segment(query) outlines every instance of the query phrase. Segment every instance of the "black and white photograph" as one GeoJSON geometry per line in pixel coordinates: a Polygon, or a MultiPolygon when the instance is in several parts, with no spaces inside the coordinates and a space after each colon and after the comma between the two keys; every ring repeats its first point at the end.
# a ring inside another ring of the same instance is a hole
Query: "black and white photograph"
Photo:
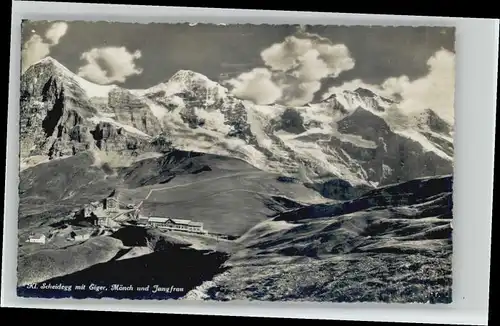
{"type": "Polygon", "coordinates": [[[396,26],[156,23],[23,20],[20,75],[17,297],[42,298],[232,301],[237,300],[323,302],[452,303],[453,201],[455,100],[455,27],[433,26],[396,26]]]}

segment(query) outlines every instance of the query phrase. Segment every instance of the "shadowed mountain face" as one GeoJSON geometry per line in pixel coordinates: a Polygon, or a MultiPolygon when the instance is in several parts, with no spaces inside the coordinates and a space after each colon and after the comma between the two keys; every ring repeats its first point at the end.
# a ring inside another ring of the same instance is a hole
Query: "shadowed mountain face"
{"type": "MultiPolygon", "coordinates": [[[[126,96],[121,96],[122,103],[116,104],[114,92],[110,92],[109,104],[117,116],[111,120],[106,119],[109,114],[106,109],[102,109],[101,105],[92,101],[85,88],[88,83],[70,72],[64,67],[50,57],[29,68],[21,78],[21,97],[20,101],[21,113],[20,121],[21,125],[21,159],[37,156],[47,157],[48,159],[70,156],[89,149],[112,150],[117,152],[132,151],[129,147],[133,144],[143,143],[148,136],[135,127],[139,126],[124,117],[123,110],[130,112],[131,108],[123,103],[127,100],[126,96]],[[130,123],[130,126],[123,126],[121,122],[130,123]]],[[[143,126],[148,120],[153,126],[156,122],[157,128],[151,130],[159,130],[159,122],[151,119],[152,113],[134,108],[134,113],[128,113],[136,116],[132,120],[143,121],[143,126]]]]}
{"type": "Polygon", "coordinates": [[[344,180],[340,179],[332,179],[325,182],[309,183],[304,183],[308,187],[314,189],[319,192],[322,196],[326,198],[330,198],[336,200],[347,200],[359,197],[363,193],[371,189],[371,187],[361,185],[359,186],[353,186],[348,182],[344,180]]]}
{"type": "MultiPolygon", "coordinates": [[[[416,205],[427,202],[431,199],[436,202],[437,207],[441,207],[442,213],[451,212],[452,202],[452,180],[449,176],[425,179],[418,179],[414,180],[394,186],[389,186],[369,191],[357,198],[349,201],[345,201],[335,205],[325,204],[308,206],[297,210],[293,210],[279,215],[275,219],[289,222],[304,219],[316,218],[349,214],[358,211],[380,207],[412,205],[416,205]]],[[[439,212],[439,209],[430,213],[439,212]]],[[[448,214],[447,218],[452,218],[448,214]]]]}

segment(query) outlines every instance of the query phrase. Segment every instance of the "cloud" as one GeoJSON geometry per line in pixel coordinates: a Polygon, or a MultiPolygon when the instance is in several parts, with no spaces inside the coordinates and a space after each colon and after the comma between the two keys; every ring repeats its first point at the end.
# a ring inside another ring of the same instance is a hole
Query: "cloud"
{"type": "Polygon", "coordinates": [[[29,66],[47,56],[50,52],[50,44],[46,43],[40,35],[34,34],[24,45],[22,51],[22,72],[26,71],[29,66]]]}
{"type": "Polygon", "coordinates": [[[50,28],[47,30],[45,35],[46,39],[50,41],[52,45],[54,45],[58,44],[61,38],[62,37],[66,34],[68,27],[68,25],[64,22],[59,22],[52,24],[50,28]]]}
{"type": "Polygon", "coordinates": [[[390,90],[384,88],[379,85],[373,84],[366,84],[363,80],[359,79],[355,79],[350,81],[345,82],[341,85],[332,87],[326,92],[322,96],[323,99],[327,98],[333,93],[337,91],[353,91],[359,88],[364,88],[369,90],[379,95],[384,97],[393,98],[395,93],[390,90]]]}
{"type": "Polygon", "coordinates": [[[86,52],[81,55],[81,60],[86,61],[86,64],[80,67],[78,71],[78,75],[98,84],[107,84],[115,82],[124,83],[128,77],[134,75],[140,75],[144,69],[136,67],[135,61],[141,57],[142,53],[138,50],[132,53],[128,51],[125,47],[103,47],[101,48],[94,48],[86,52]]]}
{"type": "MultiPolygon", "coordinates": [[[[312,100],[314,95],[321,87],[321,80],[327,77],[338,77],[342,72],[352,69],[355,63],[347,47],[342,44],[334,44],[329,40],[314,34],[307,33],[304,28],[299,28],[296,34],[285,38],[282,42],[276,43],[265,49],[260,54],[265,66],[258,69],[258,80],[268,86],[276,98],[279,88],[281,95],[275,101],[290,105],[302,105],[312,100]]],[[[268,93],[261,97],[255,90],[255,84],[250,84],[251,88],[247,89],[239,81],[249,78],[249,73],[244,73],[228,83],[232,85],[237,84],[239,88],[232,89],[236,96],[251,98],[258,103],[267,103],[270,98],[268,93]],[[252,94],[250,97],[247,92],[252,94]]]]}
{"type": "Polygon", "coordinates": [[[32,30],[33,34],[27,42],[23,45],[22,52],[22,60],[21,64],[23,73],[33,64],[50,54],[51,47],[52,47],[58,44],[60,40],[66,33],[68,29],[68,25],[63,22],[56,22],[51,25],[45,34],[45,39],[34,31],[32,30]]]}
{"type": "Polygon", "coordinates": [[[392,91],[396,94],[400,95],[402,99],[400,106],[401,110],[409,112],[418,111],[425,109],[431,109],[441,116],[441,117],[450,121],[454,120],[454,104],[455,82],[455,56],[452,52],[442,49],[434,54],[427,62],[429,69],[429,73],[424,77],[411,81],[405,75],[396,79],[388,79],[382,86],[386,88],[392,87],[392,91]]]}
{"type": "Polygon", "coordinates": [[[366,88],[382,96],[388,97],[399,101],[398,108],[404,113],[410,113],[420,111],[426,109],[431,109],[443,118],[449,121],[453,121],[454,117],[454,100],[455,78],[455,54],[445,49],[441,49],[428,59],[427,64],[429,69],[427,75],[411,81],[407,75],[387,78],[381,85],[366,84],[362,80],[358,79],[343,83],[342,85],[330,88],[323,97],[328,97],[331,93],[341,90],[353,90],[359,87],[366,88]]]}
{"type": "Polygon", "coordinates": [[[280,87],[271,80],[272,76],[271,72],[265,68],[256,68],[251,71],[243,73],[233,79],[228,80],[226,83],[233,87],[232,92],[236,97],[243,99],[252,101],[259,104],[268,104],[276,102],[283,95],[280,87]]]}

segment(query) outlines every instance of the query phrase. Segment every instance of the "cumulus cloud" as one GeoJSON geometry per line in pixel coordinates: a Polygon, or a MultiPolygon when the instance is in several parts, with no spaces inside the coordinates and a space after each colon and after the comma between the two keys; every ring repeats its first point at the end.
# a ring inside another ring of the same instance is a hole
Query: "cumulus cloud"
{"type": "Polygon", "coordinates": [[[46,39],[50,41],[52,45],[58,44],[61,38],[62,37],[66,34],[68,27],[68,25],[64,22],[57,22],[53,24],[52,24],[50,28],[47,30],[45,35],[46,39]]]}
{"type": "Polygon", "coordinates": [[[50,44],[46,43],[42,37],[38,34],[34,34],[23,46],[22,53],[22,72],[26,71],[29,66],[43,58],[47,56],[50,52],[50,44]]]}
{"type": "Polygon", "coordinates": [[[107,84],[115,82],[124,83],[129,76],[138,75],[142,73],[142,68],[136,67],[135,61],[141,57],[141,52],[138,50],[132,53],[128,51],[125,47],[103,47],[101,48],[94,48],[86,52],[81,55],[81,60],[86,61],[86,64],[80,67],[78,71],[78,75],[98,84],[107,84]]]}
{"type": "Polygon", "coordinates": [[[249,84],[248,90],[240,80],[254,80],[258,79],[260,83],[266,84],[275,98],[275,101],[290,105],[301,105],[311,101],[314,95],[321,88],[321,80],[327,77],[338,77],[342,72],[352,69],[355,63],[347,47],[342,44],[334,44],[329,40],[314,34],[306,33],[301,27],[296,34],[285,38],[282,42],[274,44],[263,50],[260,54],[265,66],[243,74],[234,79],[227,82],[230,86],[239,85],[233,89],[234,94],[245,98],[250,98],[257,103],[269,103],[269,92],[261,95],[255,91],[255,84],[249,84]],[[252,77],[255,73],[259,76],[252,77]]]}
{"type": "Polygon", "coordinates": [[[239,98],[252,101],[259,104],[268,104],[276,102],[282,95],[281,89],[271,80],[272,74],[267,68],[256,68],[251,71],[243,73],[237,77],[226,82],[233,87],[232,93],[239,98]]]}
{"type": "Polygon", "coordinates": [[[443,49],[435,53],[427,62],[429,69],[429,73],[424,77],[411,81],[405,76],[399,78],[394,80],[387,80],[384,84],[385,87],[391,86],[395,92],[401,96],[402,100],[400,106],[402,110],[410,112],[426,109],[431,109],[444,118],[448,120],[453,120],[454,116],[455,66],[455,57],[454,53],[443,49]]]}
{"type": "Polygon", "coordinates": [[[427,63],[428,67],[428,73],[423,77],[413,80],[405,75],[387,78],[381,85],[366,84],[359,79],[346,82],[337,87],[332,87],[325,95],[325,97],[334,92],[340,90],[353,90],[359,87],[363,87],[371,90],[380,95],[399,100],[398,108],[403,112],[410,113],[420,111],[426,109],[431,109],[443,118],[449,121],[453,121],[454,115],[455,64],[455,54],[445,49],[441,49],[428,59],[427,63]]]}
{"type": "Polygon", "coordinates": [[[64,22],[56,22],[51,25],[45,34],[45,39],[34,31],[32,30],[33,34],[28,41],[27,40],[23,46],[22,53],[22,72],[26,71],[30,66],[50,54],[51,47],[55,46],[59,43],[61,38],[65,35],[68,29],[68,25],[64,22]]]}

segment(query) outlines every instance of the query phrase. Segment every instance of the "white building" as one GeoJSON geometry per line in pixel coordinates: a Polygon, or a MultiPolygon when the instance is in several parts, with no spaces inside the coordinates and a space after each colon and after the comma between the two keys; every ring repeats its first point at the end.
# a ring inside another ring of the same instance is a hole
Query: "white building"
{"type": "Polygon", "coordinates": [[[203,223],[199,222],[194,222],[190,220],[180,219],[176,219],[161,217],[149,217],[147,224],[150,226],[174,231],[181,231],[195,233],[205,234],[208,232],[203,229],[203,223]]]}
{"type": "Polygon", "coordinates": [[[79,234],[74,237],[75,242],[76,241],[81,241],[88,240],[90,238],[90,234],[79,234]]]}
{"type": "Polygon", "coordinates": [[[47,239],[46,240],[46,236],[43,234],[31,234],[26,241],[26,242],[42,244],[45,244],[47,239]]]}
{"type": "Polygon", "coordinates": [[[70,233],[70,237],[69,239],[73,241],[84,241],[90,239],[91,234],[92,233],[87,230],[75,230],[70,233]]]}

